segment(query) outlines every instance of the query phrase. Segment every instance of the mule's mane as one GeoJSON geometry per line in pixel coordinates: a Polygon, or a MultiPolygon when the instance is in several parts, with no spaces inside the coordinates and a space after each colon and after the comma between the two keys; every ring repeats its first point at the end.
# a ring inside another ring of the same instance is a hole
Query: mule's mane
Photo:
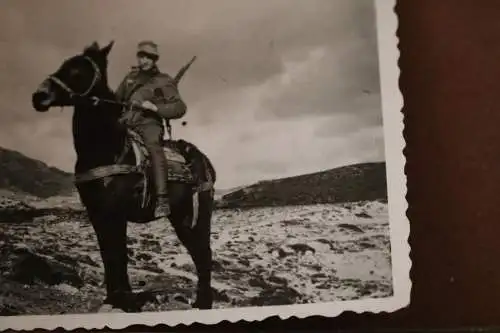
{"type": "MultiPolygon", "coordinates": [[[[115,104],[107,103],[92,104],[91,99],[75,105],[75,111],[73,117],[73,131],[75,146],[78,157],[77,170],[81,171],[104,164],[109,164],[113,163],[113,158],[120,152],[123,145],[125,134],[125,130],[119,126],[118,122],[121,112],[121,107],[115,104]]],[[[108,86],[107,77],[108,63],[107,56],[111,48],[111,44],[101,49],[98,44],[94,43],[84,49],[82,53],[69,59],[75,59],[85,57],[89,57],[95,62],[99,69],[101,75],[99,80],[86,98],[90,99],[93,97],[112,101],[116,101],[116,96],[112,89],[108,86]]]]}
{"type": "Polygon", "coordinates": [[[108,85],[108,60],[107,56],[103,56],[100,52],[99,48],[96,43],[96,46],[90,46],[84,49],[82,55],[87,56],[95,61],[99,68],[100,68],[102,77],[101,76],[102,85],[105,86],[107,92],[112,94],[114,98],[114,93],[108,85]]]}

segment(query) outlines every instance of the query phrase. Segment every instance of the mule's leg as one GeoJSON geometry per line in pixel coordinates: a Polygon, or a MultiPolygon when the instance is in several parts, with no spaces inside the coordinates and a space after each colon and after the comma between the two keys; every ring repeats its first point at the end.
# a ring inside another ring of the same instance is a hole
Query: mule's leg
{"type": "Polygon", "coordinates": [[[185,219],[190,217],[186,209],[178,206],[172,211],[171,222],[178,237],[189,253],[196,268],[198,280],[197,285],[197,296],[193,307],[204,309],[211,309],[213,298],[211,287],[211,277],[212,255],[210,245],[211,206],[212,201],[210,196],[205,196],[200,194],[200,200],[199,204],[200,210],[196,226],[192,229],[185,224],[185,219]]]}
{"type": "Polygon", "coordinates": [[[213,198],[211,192],[204,192],[199,194],[199,213],[196,226],[192,229],[186,226],[185,220],[187,214],[180,214],[177,218],[172,220],[173,225],[178,237],[190,254],[196,267],[198,280],[197,285],[197,296],[193,307],[204,309],[208,309],[212,308],[213,296],[211,285],[212,253],[210,244],[211,232],[211,223],[213,198]]]}
{"type": "Polygon", "coordinates": [[[127,222],[124,218],[108,218],[101,216],[91,218],[93,227],[96,233],[101,255],[103,261],[107,298],[105,302],[124,311],[140,311],[135,306],[131,296],[131,287],[127,271],[128,257],[126,240],[127,222]]]}
{"type": "Polygon", "coordinates": [[[211,193],[207,191],[199,194],[199,214],[197,224],[192,230],[193,246],[193,257],[198,274],[197,297],[196,301],[193,305],[193,307],[204,309],[211,309],[213,302],[213,294],[211,286],[212,257],[211,242],[211,226],[213,197],[211,193]]]}

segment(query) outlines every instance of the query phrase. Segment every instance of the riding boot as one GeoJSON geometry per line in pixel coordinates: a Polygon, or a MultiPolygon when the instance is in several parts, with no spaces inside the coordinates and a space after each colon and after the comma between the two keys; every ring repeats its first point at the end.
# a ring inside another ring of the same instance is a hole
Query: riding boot
{"type": "Polygon", "coordinates": [[[157,198],[155,210],[155,219],[165,218],[170,215],[170,209],[167,184],[167,162],[162,145],[162,138],[161,134],[162,129],[161,125],[155,123],[142,126],[141,133],[144,139],[146,147],[150,153],[151,163],[153,171],[153,175],[157,198]]]}
{"type": "Polygon", "coordinates": [[[170,215],[170,207],[168,194],[167,189],[167,163],[162,147],[157,147],[161,149],[152,149],[152,153],[151,158],[154,171],[154,179],[157,196],[155,211],[155,218],[157,219],[167,217],[170,215]]]}
{"type": "Polygon", "coordinates": [[[161,194],[157,196],[157,200],[155,210],[155,218],[157,219],[167,217],[170,215],[170,206],[168,196],[164,194],[161,194]]]}

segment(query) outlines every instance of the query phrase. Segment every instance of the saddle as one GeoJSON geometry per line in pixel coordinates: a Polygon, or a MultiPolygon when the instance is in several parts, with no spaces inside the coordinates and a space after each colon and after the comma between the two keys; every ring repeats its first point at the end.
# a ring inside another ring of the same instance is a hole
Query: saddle
{"type": "MultiPolygon", "coordinates": [[[[137,183],[134,190],[139,206],[130,208],[128,217],[129,221],[133,221],[141,223],[153,220],[155,200],[154,199],[155,195],[154,184],[151,180],[152,175],[150,155],[141,136],[131,129],[127,129],[127,140],[122,154],[118,159],[115,164],[97,167],[84,173],[75,175],[75,182],[80,183],[100,179],[104,179],[105,184],[111,181],[113,175],[124,174],[138,174],[142,175],[142,180],[137,183]],[[124,162],[127,156],[133,155],[135,164],[129,164],[124,162]]],[[[165,140],[163,143],[163,149],[167,162],[167,182],[186,184],[192,188],[192,211],[191,228],[196,225],[199,212],[199,201],[198,197],[200,192],[209,191],[213,190],[213,182],[215,181],[210,174],[206,174],[207,180],[203,180],[199,175],[204,172],[200,167],[200,163],[193,154],[194,148],[187,142],[183,140],[165,140]]]]}
{"type": "MultiPolygon", "coordinates": [[[[182,151],[181,147],[178,143],[178,141],[172,140],[163,140],[163,149],[167,162],[167,180],[170,182],[175,182],[195,185],[196,181],[192,170],[190,161],[187,160],[182,151]]],[[[128,128],[128,133],[129,143],[134,152],[137,167],[142,170],[149,170],[151,165],[149,153],[144,144],[142,137],[136,132],[128,128]]]]}

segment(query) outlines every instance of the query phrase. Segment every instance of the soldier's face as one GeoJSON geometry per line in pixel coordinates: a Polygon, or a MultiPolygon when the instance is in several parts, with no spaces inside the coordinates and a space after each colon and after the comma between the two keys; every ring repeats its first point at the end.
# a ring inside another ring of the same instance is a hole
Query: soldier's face
{"type": "Polygon", "coordinates": [[[147,55],[143,54],[138,54],[137,59],[138,57],[138,65],[140,69],[146,71],[151,69],[154,65],[156,61],[151,57],[147,55]]]}

